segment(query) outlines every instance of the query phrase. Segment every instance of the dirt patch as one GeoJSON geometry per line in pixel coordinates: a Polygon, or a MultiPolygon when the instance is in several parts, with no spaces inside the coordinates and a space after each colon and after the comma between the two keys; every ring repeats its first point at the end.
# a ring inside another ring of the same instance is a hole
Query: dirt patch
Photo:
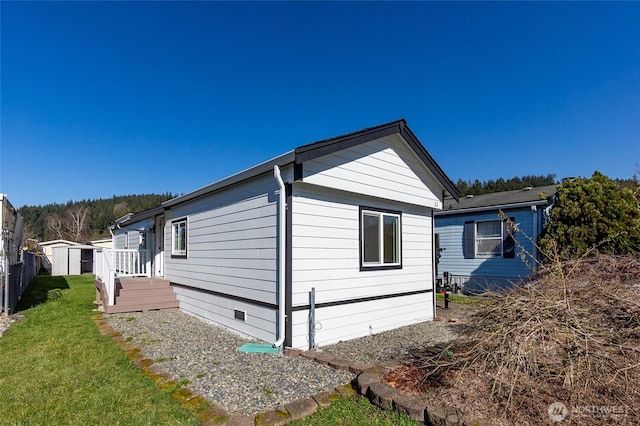
{"type": "Polygon", "coordinates": [[[576,262],[553,264],[532,278],[527,287],[488,298],[468,320],[459,339],[439,352],[416,353],[410,366],[387,376],[387,381],[403,391],[424,393],[435,402],[445,402],[465,413],[465,419],[484,419],[492,424],[549,424],[559,420],[566,424],[640,424],[640,291],[640,258],[598,256],[576,262]]]}

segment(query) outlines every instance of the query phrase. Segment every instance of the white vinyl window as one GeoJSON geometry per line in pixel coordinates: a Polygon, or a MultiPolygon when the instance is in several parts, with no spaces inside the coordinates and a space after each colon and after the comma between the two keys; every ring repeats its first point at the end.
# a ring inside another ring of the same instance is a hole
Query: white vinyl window
{"type": "MultiPolygon", "coordinates": [[[[478,221],[468,221],[464,223],[463,234],[463,254],[465,259],[502,257],[503,258],[515,258],[515,239],[513,234],[508,231],[503,221],[499,220],[478,221]]],[[[515,223],[515,218],[511,217],[508,219],[515,223]]]]}
{"type": "Polygon", "coordinates": [[[490,221],[476,222],[476,255],[479,257],[501,257],[503,249],[502,247],[503,241],[502,228],[503,230],[502,222],[499,220],[494,220],[490,221]]]}
{"type": "Polygon", "coordinates": [[[171,253],[172,257],[187,257],[187,219],[185,218],[172,222],[172,249],[171,253]]]}
{"type": "Polygon", "coordinates": [[[399,213],[364,209],[361,208],[361,268],[370,268],[401,267],[401,216],[399,213]]]}

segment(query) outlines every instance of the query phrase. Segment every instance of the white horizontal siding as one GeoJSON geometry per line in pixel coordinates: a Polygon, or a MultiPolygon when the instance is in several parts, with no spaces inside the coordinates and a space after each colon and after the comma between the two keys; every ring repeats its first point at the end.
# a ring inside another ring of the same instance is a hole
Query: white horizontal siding
{"type": "Polygon", "coordinates": [[[265,174],[258,177],[175,207],[168,211],[165,230],[165,278],[182,285],[228,294],[267,303],[276,303],[278,229],[277,224],[278,185],[272,175],[265,174]],[[171,220],[187,218],[187,258],[171,258],[171,220]]]}
{"type": "MultiPolygon", "coordinates": [[[[342,340],[348,340],[382,332],[388,330],[433,319],[433,293],[428,293],[351,304],[320,308],[315,310],[316,326],[315,344],[319,346],[334,344],[342,340]]],[[[308,331],[309,327],[309,310],[293,311],[292,322],[292,347],[303,349],[309,349],[308,331]]]]}
{"type": "MultiPolygon", "coordinates": [[[[446,250],[441,252],[441,256],[438,267],[438,273],[449,272],[456,275],[479,277],[499,277],[516,280],[529,275],[534,271],[518,256],[524,250],[529,253],[535,253],[533,243],[528,237],[536,239],[537,235],[533,236],[534,221],[539,221],[538,214],[528,209],[509,210],[505,211],[506,216],[514,218],[516,223],[522,232],[516,233],[516,258],[483,258],[465,259],[463,249],[464,242],[463,238],[464,222],[471,221],[499,220],[498,211],[470,214],[435,216],[435,232],[439,234],[440,247],[446,250]]],[[[526,258],[530,265],[534,263],[532,259],[526,258]]]]}
{"type": "Polygon", "coordinates": [[[305,184],[295,184],[293,194],[292,227],[292,290],[293,306],[308,305],[309,292],[315,286],[317,303],[331,302],[414,291],[432,288],[432,256],[431,213],[430,209],[338,192],[332,192],[305,184]],[[359,236],[359,205],[402,211],[402,269],[371,271],[360,271],[359,236]]]}
{"type": "Polygon", "coordinates": [[[399,135],[394,135],[362,144],[305,162],[303,170],[305,182],[351,192],[438,209],[442,206],[442,186],[399,135]]]}
{"type": "MultiPolygon", "coordinates": [[[[263,307],[221,297],[193,289],[175,286],[174,290],[180,303],[180,307],[183,311],[242,334],[260,339],[266,342],[272,342],[276,340],[275,332],[277,321],[277,311],[263,307]],[[234,309],[246,312],[245,322],[234,319],[234,309]]],[[[215,341],[210,343],[214,345],[215,341]]]]}

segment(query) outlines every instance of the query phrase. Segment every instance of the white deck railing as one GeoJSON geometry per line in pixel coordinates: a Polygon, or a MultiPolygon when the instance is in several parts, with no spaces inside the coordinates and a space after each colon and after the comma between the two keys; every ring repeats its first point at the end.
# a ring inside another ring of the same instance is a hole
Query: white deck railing
{"type": "Polygon", "coordinates": [[[96,248],[96,278],[103,282],[107,297],[108,306],[113,306],[115,303],[115,281],[117,277],[146,277],[150,276],[151,270],[151,259],[149,250],[121,249],[114,249],[96,248]]]}

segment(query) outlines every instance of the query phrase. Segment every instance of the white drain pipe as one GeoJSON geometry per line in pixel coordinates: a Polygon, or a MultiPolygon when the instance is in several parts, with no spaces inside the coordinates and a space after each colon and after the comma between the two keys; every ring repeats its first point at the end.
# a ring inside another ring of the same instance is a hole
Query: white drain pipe
{"type": "Polygon", "coordinates": [[[280,188],[279,199],[279,210],[278,217],[279,239],[278,243],[279,247],[278,259],[279,263],[278,269],[279,315],[279,323],[278,340],[272,345],[277,348],[283,344],[285,337],[285,322],[286,318],[285,309],[285,266],[286,244],[286,222],[285,218],[286,212],[286,192],[285,185],[282,179],[279,166],[275,164],[274,169],[274,176],[280,188]]]}

